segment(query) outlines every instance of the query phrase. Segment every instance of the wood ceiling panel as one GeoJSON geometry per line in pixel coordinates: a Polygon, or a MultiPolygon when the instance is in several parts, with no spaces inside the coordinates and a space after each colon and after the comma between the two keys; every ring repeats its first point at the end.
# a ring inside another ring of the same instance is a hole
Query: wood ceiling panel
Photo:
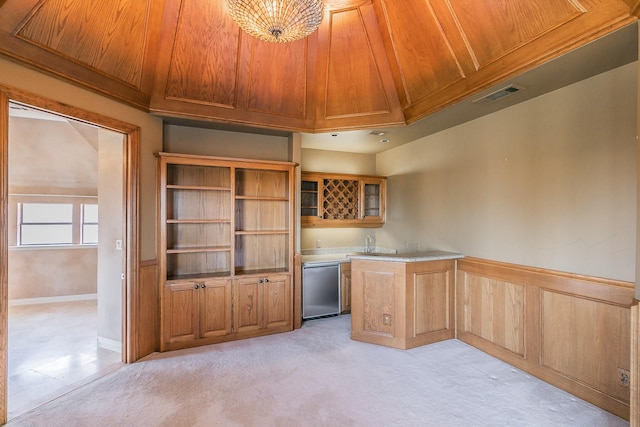
{"type": "Polygon", "coordinates": [[[248,65],[249,71],[248,83],[244,85],[248,91],[246,105],[247,110],[300,118],[306,117],[307,95],[307,39],[285,44],[263,42],[249,37],[252,42],[251,55],[246,55],[250,60],[248,65]]]}
{"type": "Polygon", "coordinates": [[[117,0],[105,2],[92,2],[90,6],[84,0],[48,0],[40,3],[17,31],[17,37],[110,76],[137,88],[141,87],[150,2],[133,0],[117,0]]]}
{"type": "Polygon", "coordinates": [[[549,31],[578,17],[587,11],[575,0],[492,0],[488,8],[486,2],[463,0],[444,0],[447,4],[458,25],[460,32],[467,42],[472,55],[476,60],[478,68],[485,66],[489,63],[509,53],[549,31]]]}
{"type": "Polygon", "coordinates": [[[182,1],[171,56],[170,69],[165,92],[166,98],[231,108],[236,108],[236,95],[238,68],[240,49],[240,30],[228,14],[223,1],[198,0],[182,1]]]}
{"type": "Polygon", "coordinates": [[[383,18],[389,32],[390,54],[397,61],[400,81],[404,92],[406,105],[411,104],[412,100],[420,98],[427,94],[448,86],[464,78],[465,73],[446,36],[441,25],[436,18],[429,2],[422,0],[408,0],[401,2],[389,0],[381,0],[383,18]]]}
{"type": "Polygon", "coordinates": [[[319,132],[407,125],[637,20],[640,9],[640,0],[326,0],[325,18],[318,31],[303,41],[272,47],[243,34],[227,13],[224,0],[114,0],[110,1],[64,0],[0,0],[0,53],[71,82],[155,114],[294,131],[319,132]]]}
{"type": "Polygon", "coordinates": [[[330,35],[326,81],[326,91],[325,118],[331,118],[377,114],[390,111],[390,105],[385,93],[384,86],[365,25],[359,9],[351,9],[342,11],[332,12],[330,16],[329,31],[330,35]]]}

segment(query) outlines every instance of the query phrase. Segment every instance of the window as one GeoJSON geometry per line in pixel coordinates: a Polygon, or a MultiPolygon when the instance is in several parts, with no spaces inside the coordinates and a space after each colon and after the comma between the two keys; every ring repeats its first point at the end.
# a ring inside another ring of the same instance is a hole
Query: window
{"type": "Polygon", "coordinates": [[[50,245],[73,244],[73,204],[67,203],[23,203],[18,205],[18,245],[50,245]]]}
{"type": "Polygon", "coordinates": [[[81,242],[83,244],[98,244],[98,204],[82,204],[82,209],[81,242]]]}

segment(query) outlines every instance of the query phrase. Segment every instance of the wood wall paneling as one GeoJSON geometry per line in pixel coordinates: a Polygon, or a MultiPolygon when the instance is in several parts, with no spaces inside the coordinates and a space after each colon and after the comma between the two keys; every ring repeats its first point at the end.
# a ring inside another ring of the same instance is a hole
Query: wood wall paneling
{"type": "Polygon", "coordinates": [[[137,326],[133,338],[137,344],[135,360],[159,350],[159,305],[158,266],[156,260],[149,260],[140,263],[139,273],[137,305],[137,316],[138,320],[135,322],[137,326]]]}
{"type": "Polygon", "coordinates": [[[450,324],[451,312],[450,296],[452,287],[452,282],[448,271],[441,272],[425,272],[417,273],[413,276],[414,286],[414,306],[415,312],[413,337],[438,331],[449,330],[452,325],[450,324]],[[445,309],[436,309],[436,307],[443,308],[445,309]]]}
{"type": "Polygon", "coordinates": [[[634,301],[634,285],[630,283],[569,274],[548,270],[469,258],[458,261],[457,312],[458,338],[523,370],[621,417],[629,419],[629,387],[619,381],[621,374],[630,370],[631,306],[634,301]]]}
{"type": "Polygon", "coordinates": [[[640,425],[640,303],[636,300],[631,308],[631,338],[630,342],[631,346],[630,351],[631,356],[630,385],[630,426],[636,426],[640,425]]]}
{"type": "Polygon", "coordinates": [[[463,300],[461,320],[458,324],[459,330],[469,333],[498,345],[524,358],[525,324],[525,297],[524,286],[477,275],[463,272],[458,275],[460,293],[459,297],[463,300]]]}
{"type": "Polygon", "coordinates": [[[618,385],[619,368],[629,372],[630,366],[630,307],[622,307],[605,302],[591,300],[580,296],[541,289],[540,307],[541,319],[541,343],[540,366],[553,370],[559,374],[585,384],[624,402],[629,402],[629,389],[618,385]]]}

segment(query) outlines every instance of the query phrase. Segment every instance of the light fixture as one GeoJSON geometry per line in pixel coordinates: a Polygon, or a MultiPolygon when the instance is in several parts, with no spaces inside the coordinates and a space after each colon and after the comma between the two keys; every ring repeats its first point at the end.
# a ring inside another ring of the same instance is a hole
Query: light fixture
{"type": "Polygon", "coordinates": [[[306,37],[318,29],[323,17],[323,0],[227,0],[228,9],[232,18],[245,32],[259,39],[270,42],[279,43],[291,42],[306,37]]]}

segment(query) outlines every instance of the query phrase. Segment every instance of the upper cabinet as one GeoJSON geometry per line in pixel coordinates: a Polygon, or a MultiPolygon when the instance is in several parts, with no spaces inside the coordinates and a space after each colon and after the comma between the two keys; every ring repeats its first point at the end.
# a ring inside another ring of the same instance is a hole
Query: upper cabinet
{"type": "Polygon", "coordinates": [[[385,221],[386,181],[385,177],[338,174],[303,172],[301,176],[301,227],[381,227],[385,221]]]}

